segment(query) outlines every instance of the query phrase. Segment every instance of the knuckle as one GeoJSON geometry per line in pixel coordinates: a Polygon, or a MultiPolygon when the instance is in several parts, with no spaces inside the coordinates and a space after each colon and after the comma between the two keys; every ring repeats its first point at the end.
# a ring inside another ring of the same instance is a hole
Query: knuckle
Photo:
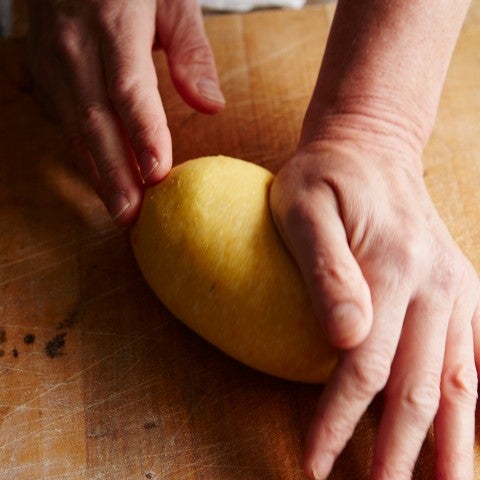
{"type": "Polygon", "coordinates": [[[147,147],[157,140],[157,138],[162,137],[164,131],[168,131],[168,126],[164,120],[156,118],[148,118],[147,116],[148,122],[137,117],[131,119],[127,127],[129,127],[130,135],[130,141],[133,147],[139,149],[147,147]]]}
{"type": "Polygon", "coordinates": [[[109,31],[115,28],[116,18],[121,11],[120,7],[119,2],[108,2],[100,2],[100,7],[97,13],[97,21],[102,31],[109,31]]]}
{"type": "Polygon", "coordinates": [[[158,92],[155,87],[137,74],[123,68],[117,70],[117,72],[108,79],[107,92],[108,98],[113,102],[115,109],[119,112],[126,127],[129,132],[130,139],[133,144],[142,144],[146,142],[150,139],[155,138],[158,132],[167,127],[166,119],[164,115],[151,107],[153,98],[152,94],[158,96],[158,92]]]}
{"type": "Polygon", "coordinates": [[[52,41],[52,48],[55,55],[62,61],[77,57],[82,48],[82,40],[78,25],[74,21],[69,20],[61,22],[56,33],[52,41]]]}
{"type": "Polygon", "coordinates": [[[393,252],[394,257],[397,263],[406,276],[416,275],[417,270],[422,264],[425,257],[425,250],[424,243],[418,238],[419,236],[418,230],[412,226],[403,229],[401,237],[399,241],[397,241],[396,246],[393,252]]]}
{"type": "Polygon", "coordinates": [[[433,414],[437,411],[440,398],[440,387],[439,382],[432,379],[424,380],[420,383],[416,383],[410,386],[404,393],[401,398],[401,400],[406,408],[415,415],[417,415],[421,418],[433,416],[433,414]]]}
{"type": "Polygon", "coordinates": [[[101,185],[102,191],[105,193],[117,191],[122,189],[118,188],[121,183],[122,170],[120,166],[111,163],[106,161],[97,159],[97,165],[101,178],[101,185]]]}
{"type": "Polygon", "coordinates": [[[434,279],[436,288],[440,291],[448,295],[462,286],[462,284],[467,274],[467,270],[464,262],[458,261],[454,256],[444,256],[442,260],[437,265],[437,267],[434,272],[434,279]]]}
{"type": "Polygon", "coordinates": [[[333,422],[329,422],[324,426],[324,430],[325,438],[327,439],[328,449],[332,456],[336,457],[340,454],[342,450],[342,446],[345,440],[350,437],[355,426],[354,424],[345,418],[343,419],[337,419],[333,422]]]}
{"type": "Polygon", "coordinates": [[[146,97],[140,79],[131,77],[125,78],[111,84],[108,91],[108,96],[114,104],[115,109],[119,112],[129,135],[129,139],[133,146],[141,146],[150,143],[156,139],[159,132],[168,128],[165,116],[156,111],[151,110],[148,105],[149,101],[146,97]]]}
{"type": "Polygon", "coordinates": [[[100,102],[90,101],[85,103],[79,108],[78,120],[81,130],[84,135],[89,137],[98,135],[104,128],[107,107],[100,102]]]}
{"type": "Polygon", "coordinates": [[[174,62],[178,64],[187,65],[195,64],[198,65],[209,65],[213,63],[214,59],[213,54],[210,47],[206,41],[198,40],[193,44],[189,48],[181,49],[174,53],[174,62]]]}
{"type": "Polygon", "coordinates": [[[118,69],[115,73],[109,76],[107,88],[109,98],[117,104],[121,108],[133,108],[139,97],[142,90],[142,81],[138,74],[124,67],[118,69]]]}
{"type": "Polygon", "coordinates": [[[394,379],[389,385],[386,392],[389,401],[398,406],[397,408],[407,413],[414,423],[423,425],[431,421],[438,408],[440,400],[440,379],[438,375],[433,372],[421,372],[421,374],[403,381],[399,378],[394,379]]]}
{"type": "Polygon", "coordinates": [[[385,385],[390,374],[390,365],[385,356],[379,353],[375,354],[367,355],[361,359],[354,358],[349,365],[350,376],[355,385],[356,385],[358,394],[362,397],[373,397],[384,388],[385,385]]]}
{"type": "Polygon", "coordinates": [[[446,368],[443,373],[441,387],[442,395],[442,399],[447,402],[456,403],[460,402],[469,405],[476,404],[478,393],[477,395],[478,381],[477,374],[474,367],[460,364],[453,367],[446,368]]]}
{"type": "Polygon", "coordinates": [[[337,261],[327,264],[322,256],[317,256],[315,259],[315,263],[312,267],[311,275],[312,284],[320,286],[330,285],[331,286],[351,286],[356,279],[355,271],[353,273],[351,266],[345,262],[337,261]]]}

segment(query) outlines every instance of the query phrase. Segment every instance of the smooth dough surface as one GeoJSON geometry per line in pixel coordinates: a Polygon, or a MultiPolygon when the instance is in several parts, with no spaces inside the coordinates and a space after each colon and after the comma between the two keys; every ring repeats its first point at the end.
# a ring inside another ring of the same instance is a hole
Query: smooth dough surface
{"type": "Polygon", "coordinates": [[[161,183],[147,190],[139,219],[131,232],[133,250],[144,277],[159,298],[173,314],[197,333],[232,357],[254,368],[269,374],[291,380],[307,382],[324,382],[335,364],[337,356],[325,339],[318,321],[314,317],[309,298],[299,270],[282,242],[271,217],[268,196],[273,177],[269,171],[255,164],[223,156],[193,159],[175,167],[161,183]]]}

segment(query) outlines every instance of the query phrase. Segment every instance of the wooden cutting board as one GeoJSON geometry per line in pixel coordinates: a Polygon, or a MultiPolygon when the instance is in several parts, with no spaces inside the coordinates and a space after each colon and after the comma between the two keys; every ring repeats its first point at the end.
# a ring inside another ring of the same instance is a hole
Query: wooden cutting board
{"type": "MultiPolygon", "coordinates": [[[[109,479],[244,480],[303,479],[301,456],[306,429],[322,387],[290,383],[262,375],[233,361],[186,329],[154,298],[135,265],[126,233],[113,226],[98,199],[70,166],[69,155],[56,128],[47,122],[37,107],[22,69],[24,49],[23,40],[1,42],[0,48],[0,479],[99,480],[109,479]]],[[[275,171],[293,154],[302,118],[313,86],[334,7],[318,6],[298,11],[268,11],[243,15],[208,16],[206,25],[216,56],[229,108],[216,117],[203,116],[186,107],[171,87],[162,54],[156,54],[161,90],[173,135],[175,162],[202,155],[221,153],[257,162],[275,171]]],[[[461,246],[480,272],[480,163],[478,159],[480,147],[480,0],[475,0],[452,62],[436,127],[425,155],[426,180],[437,207],[461,246]]],[[[331,475],[332,479],[366,479],[382,400],[376,400],[370,407],[331,475]]],[[[414,478],[432,478],[433,441],[427,438],[414,478]]],[[[477,446],[477,475],[480,479],[480,451],[477,446]]]]}

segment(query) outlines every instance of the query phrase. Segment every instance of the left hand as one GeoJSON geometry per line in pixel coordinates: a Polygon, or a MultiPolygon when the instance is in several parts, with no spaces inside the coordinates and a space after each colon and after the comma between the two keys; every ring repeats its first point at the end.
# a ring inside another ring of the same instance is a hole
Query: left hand
{"type": "Polygon", "coordinates": [[[281,170],[274,181],[271,192],[271,208],[278,228],[302,271],[316,313],[333,345],[342,350],[341,358],[323,392],[311,427],[305,460],[306,470],[313,479],[326,478],[364,411],[377,393],[384,390],[385,404],[374,455],[373,479],[410,479],[423,440],[434,418],[437,453],[437,478],[472,478],[477,376],[474,358],[474,331],[480,321],[480,287],[476,272],[455,243],[435,209],[424,184],[419,161],[375,155],[373,148],[369,157],[362,151],[331,144],[328,148],[303,147],[281,170]]]}
{"type": "Polygon", "coordinates": [[[220,89],[214,58],[204,27],[198,0],[144,0],[140,1],[120,0],[28,0],[30,25],[29,38],[30,65],[37,95],[47,111],[62,127],[69,145],[71,155],[97,192],[115,221],[120,225],[129,225],[136,220],[142,203],[144,184],[156,184],[169,172],[172,162],[172,145],[165,112],[157,85],[157,74],[152,56],[152,48],[162,47],[166,54],[173,83],[184,100],[195,109],[207,113],[218,113],[224,106],[225,101],[220,89]]]}

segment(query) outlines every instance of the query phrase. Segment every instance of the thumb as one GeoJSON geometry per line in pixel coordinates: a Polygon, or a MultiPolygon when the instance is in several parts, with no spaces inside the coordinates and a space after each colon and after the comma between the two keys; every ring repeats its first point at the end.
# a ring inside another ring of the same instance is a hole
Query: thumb
{"type": "Polygon", "coordinates": [[[220,88],[214,56],[207,37],[200,8],[195,0],[187,0],[179,2],[164,2],[169,5],[157,14],[157,34],[161,45],[167,54],[171,77],[175,87],[187,103],[197,110],[206,113],[217,113],[225,107],[225,99],[220,88]]]}
{"type": "Polygon", "coordinates": [[[273,216],[281,234],[300,268],[310,296],[316,316],[323,321],[326,335],[333,346],[343,349],[353,348],[361,343],[369,333],[372,325],[372,307],[369,287],[355,258],[351,252],[334,193],[326,184],[300,195],[296,195],[299,200],[292,206],[285,208],[285,199],[274,181],[271,191],[271,203],[273,216]]]}

